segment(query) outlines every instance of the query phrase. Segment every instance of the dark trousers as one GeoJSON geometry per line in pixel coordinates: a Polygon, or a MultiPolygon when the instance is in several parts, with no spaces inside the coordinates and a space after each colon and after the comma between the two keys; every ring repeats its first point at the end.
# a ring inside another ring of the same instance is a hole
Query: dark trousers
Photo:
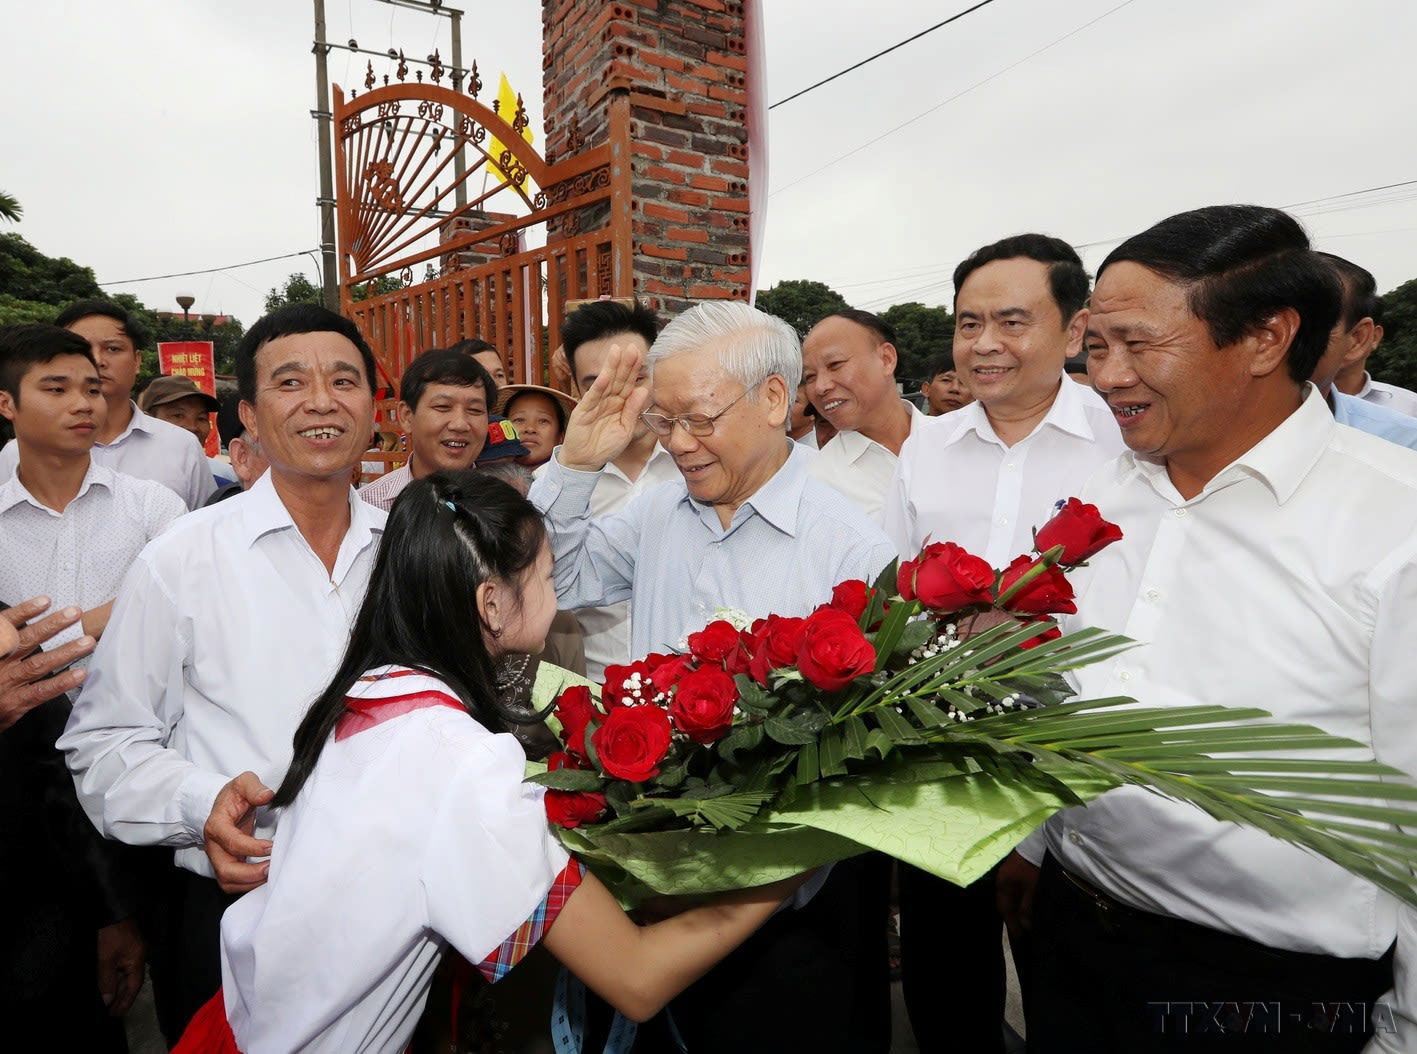
{"type": "Polygon", "coordinates": [[[26,993],[29,998],[11,998],[11,993],[0,994],[0,1049],[18,1052],[41,1051],[82,1051],[88,1054],[126,1054],[128,1047],[122,1019],[109,1016],[98,991],[97,972],[97,946],[91,930],[82,938],[69,942],[63,962],[56,965],[52,982],[42,992],[26,993]]]}
{"type": "Polygon", "coordinates": [[[1006,987],[1002,923],[995,905],[995,874],[993,870],[969,886],[961,887],[902,863],[899,872],[902,995],[920,1054],[1002,1054],[1006,987]]]}
{"type": "Polygon", "coordinates": [[[1070,875],[1049,855],[1044,864],[1033,906],[1032,983],[1026,1008],[1029,1054],[1147,1054],[1152,1051],[1253,1050],[1292,1052],[1359,1052],[1374,1030],[1391,1028],[1391,1015],[1375,1001],[1392,985],[1392,951],[1379,960],[1349,959],[1280,950],[1195,924],[1126,907],[1070,875]]]}
{"type": "Polygon", "coordinates": [[[155,1004],[160,1027],[169,1045],[175,1045],[192,1017],[221,988],[220,923],[222,914],[238,897],[221,892],[216,881],[173,866],[163,879],[166,888],[165,911],[159,909],[156,939],[152,943],[149,959],[155,1004]]]}
{"type": "MultiPolygon", "coordinates": [[[[814,1054],[860,1054],[889,1048],[889,985],[884,910],[863,912],[862,904],[873,881],[882,884],[881,865],[869,856],[837,863],[822,889],[802,910],[783,909],[723,961],[669,1004],[671,1013],[690,1054],[781,1054],[799,1051],[814,1054]]],[[[665,1054],[676,1050],[661,1016],[643,1026],[635,1049],[641,1054],[665,1054]]]]}

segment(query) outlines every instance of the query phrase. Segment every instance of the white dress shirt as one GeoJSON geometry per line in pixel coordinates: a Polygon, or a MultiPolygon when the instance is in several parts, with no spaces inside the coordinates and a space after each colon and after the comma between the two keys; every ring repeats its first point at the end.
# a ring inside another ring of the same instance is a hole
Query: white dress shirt
{"type": "MultiPolygon", "coordinates": [[[[470,962],[479,965],[542,906],[541,930],[553,924],[561,899],[545,900],[557,877],[565,876],[569,857],[547,826],[542,788],[524,783],[525,754],[513,735],[492,733],[479,724],[436,678],[414,675],[358,683],[349,695],[374,708],[366,726],[352,733],[342,719],[296,799],[283,813],[272,851],[269,881],[234,904],[222,917],[222,973],[225,1008],[237,1043],[245,1054],[380,1052],[403,1054],[419,1019],[439,960],[449,944],[470,962]]],[[[497,956],[503,966],[528,951],[539,934],[533,928],[524,945],[497,956]]]]}
{"type": "MultiPolygon", "coordinates": [[[[179,498],[160,484],[117,473],[91,461],[78,492],[61,513],[36,500],[16,475],[0,485],[0,602],[13,605],[38,595],[50,596],[53,610],[75,604],[86,611],[114,600],[123,577],[146,544],[186,510],[179,498]]],[[[84,634],[81,622],[52,637],[49,647],[54,648],[84,634]]]]}
{"type": "Polygon", "coordinates": [[[1058,502],[1076,495],[1093,471],[1125,449],[1116,420],[1096,391],[1063,378],[1051,409],[1028,436],[1009,447],[998,437],[981,403],[975,402],[945,414],[917,421],[902,449],[885,501],[883,525],[902,557],[915,557],[928,539],[933,542],[954,542],[998,568],[1033,548],[1032,531],[1050,520],[1058,502]]]}
{"type": "MultiPolygon", "coordinates": [[[[837,433],[819,452],[809,469],[812,476],[834,487],[851,500],[876,523],[882,523],[885,503],[898,459],[897,455],[879,443],[856,431],[843,431],[837,433]]],[[[909,400],[900,400],[909,413],[911,435],[928,418],[909,400]]]]}
{"type": "Polygon", "coordinates": [[[1365,371],[1363,385],[1356,397],[1381,406],[1411,415],[1417,415],[1417,392],[1384,382],[1376,381],[1365,371]]]}
{"type": "MultiPolygon", "coordinates": [[[[1096,474],[1082,496],[1123,529],[1123,538],[1074,574],[1079,612],[1064,620],[1067,630],[1092,625],[1124,633],[1142,646],[1075,674],[1081,698],[1130,695],[1143,704],[1261,706],[1281,721],[1311,724],[1366,745],[1329,755],[1307,750],[1301,756],[1380,760],[1409,773],[1417,772],[1417,741],[1412,721],[1417,669],[1417,453],[1335,423],[1320,394],[1310,385],[1303,403],[1285,422],[1187,501],[1175,490],[1163,466],[1126,454],[1096,474]]],[[[1086,807],[1063,811],[1019,849],[1036,863],[1041,841],[1070,870],[1124,902],[1284,949],[1366,959],[1382,956],[1401,927],[1407,935],[1398,947],[1397,1037],[1380,1035],[1377,1049],[1417,1051],[1417,977],[1411,974],[1413,913],[1384,892],[1313,854],[1136,788],[1122,788],[1086,807]]]]}
{"type": "MultiPolygon", "coordinates": [[[[58,746],[65,752],[85,812],[105,836],[134,844],[161,844],[177,848],[176,863],[202,875],[213,873],[201,846],[203,826],[224,783],[247,769],[255,772],[267,786],[276,787],[289,767],[294,729],[337,667],[368,582],[386,514],[348,492],[352,520],[330,574],[296,527],[267,473],[244,494],[186,515],[141,553],[121,587],[108,628],[93,655],[89,673],[58,746]]],[[[266,837],[275,825],[272,815],[261,809],[256,837],[266,837]]]]}
{"type": "Polygon", "coordinates": [[[843,579],[873,580],[895,555],[882,531],[837,491],[808,476],[807,461],[819,455],[784,438],[790,454],[778,472],[737,509],[727,530],[722,526],[716,508],[691,499],[682,478],[650,489],[618,514],[591,519],[590,498],[601,474],[566,469],[553,454],[545,475],[532,486],[530,498],[546,515],[553,548],[557,594],[562,608],[598,606],[633,597],[636,615],[631,624],[631,652],[636,656],[675,649],[686,635],[711,622],[717,608],[736,609],[754,618],[774,614],[802,617],[830,598],[832,588],[843,579]]]}
{"type": "MultiPolygon", "coordinates": [[[[198,509],[217,488],[202,447],[191,432],[145,413],[130,401],[133,416],[127,428],[110,443],[95,443],[89,454],[95,463],[121,473],[161,483],[179,496],[188,509],[198,509]]],[[[10,443],[0,453],[0,482],[14,476],[18,459],[17,443],[10,443]]]]}
{"type": "MultiPolygon", "coordinates": [[[[631,600],[625,600],[611,605],[578,609],[574,613],[582,631],[588,677],[598,682],[602,680],[605,665],[627,663],[637,657],[631,655],[630,640],[631,600]]],[[[600,517],[621,511],[641,494],[663,483],[680,479],[681,475],[670,454],[657,441],[650,456],[636,480],[632,481],[613,463],[607,464],[601,473],[590,498],[591,517],[600,517]]],[[[547,462],[537,468],[538,478],[543,475],[547,462]]]]}

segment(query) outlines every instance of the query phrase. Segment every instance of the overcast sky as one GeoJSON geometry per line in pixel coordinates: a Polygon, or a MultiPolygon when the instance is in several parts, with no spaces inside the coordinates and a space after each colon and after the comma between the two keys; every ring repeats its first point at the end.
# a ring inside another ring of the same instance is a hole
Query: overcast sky
{"type": "MultiPolygon", "coordinates": [[[[879,308],[910,300],[949,304],[953,264],[981,244],[1030,228],[1053,233],[1079,246],[1090,268],[1120,239],[1175,211],[1218,202],[1249,201],[1297,208],[1318,246],[1366,265],[1384,290],[1417,276],[1417,186],[1343,197],[1368,188],[1417,180],[1417,4],[1397,0],[997,0],[989,6],[771,112],[769,204],[759,286],[797,277],[826,281],[858,307],[879,308]]],[[[109,0],[6,4],[7,59],[0,67],[0,189],[18,197],[26,213],[17,230],[44,252],[92,265],[101,283],[235,264],[318,246],[312,4],[298,0],[109,0]]],[[[903,0],[770,0],[765,9],[769,99],[775,101],[971,5],[903,0]]],[[[465,3],[464,50],[490,86],[506,71],[540,129],[540,4],[531,0],[465,3]]],[[[155,309],[174,309],[178,293],[196,296],[195,311],[233,313],[248,325],[261,315],[264,292],[294,270],[316,277],[315,261],[306,256],[212,274],[106,287],[135,293],[155,309]]],[[[446,21],[370,0],[326,0],[330,40],[421,55],[450,46],[446,21]]],[[[367,59],[337,48],[330,58],[331,81],[360,88],[367,59]]],[[[375,58],[377,75],[393,65],[375,58]]]]}

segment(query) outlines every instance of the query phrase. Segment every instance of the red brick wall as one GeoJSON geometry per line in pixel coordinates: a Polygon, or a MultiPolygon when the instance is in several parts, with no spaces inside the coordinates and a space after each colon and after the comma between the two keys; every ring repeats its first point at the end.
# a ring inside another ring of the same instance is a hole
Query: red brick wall
{"type": "Polygon", "coordinates": [[[630,101],[635,293],[671,316],[700,299],[749,297],[748,165],[744,2],[720,0],[543,0],[543,69],[547,154],[553,160],[565,156],[574,119],[587,145],[599,145],[608,135],[607,106],[612,93],[626,92],[630,101]]]}

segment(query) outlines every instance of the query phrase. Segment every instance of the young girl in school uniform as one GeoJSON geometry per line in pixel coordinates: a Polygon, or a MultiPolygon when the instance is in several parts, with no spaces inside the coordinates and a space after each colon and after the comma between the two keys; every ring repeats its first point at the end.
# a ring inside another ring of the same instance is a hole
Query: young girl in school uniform
{"type": "Polygon", "coordinates": [[[402,1052],[409,1043],[442,953],[450,945],[495,981],[539,940],[575,974],[629,1018],[645,1020],[748,936],[800,884],[798,879],[735,894],[648,927],[635,926],[601,884],[563,850],[547,826],[540,788],[523,783],[524,753],[506,726],[494,689],[494,667],[501,653],[538,651],[556,609],[550,550],[538,511],[507,484],[472,473],[437,473],[410,484],[394,505],[345,659],[296,732],[293,763],[273,802],[282,808],[267,882],[230,907],[222,921],[223,989],[194,1020],[177,1052],[402,1052]]]}

